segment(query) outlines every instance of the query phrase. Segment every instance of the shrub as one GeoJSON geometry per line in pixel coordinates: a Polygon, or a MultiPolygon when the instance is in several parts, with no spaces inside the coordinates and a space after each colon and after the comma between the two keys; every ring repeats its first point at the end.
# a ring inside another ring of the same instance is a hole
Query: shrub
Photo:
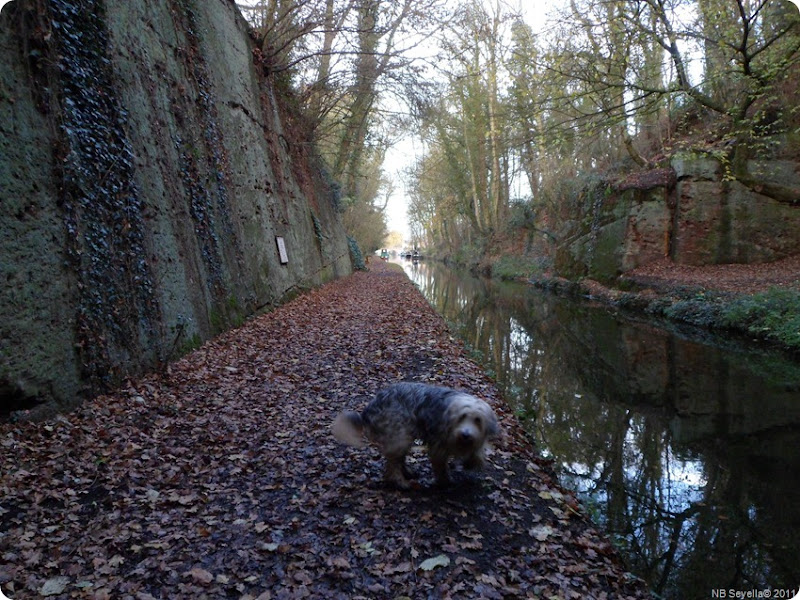
{"type": "Polygon", "coordinates": [[[719,323],[721,307],[717,304],[701,298],[681,300],[664,309],[664,313],[668,318],[685,322],[698,326],[710,328],[719,323]]]}
{"type": "Polygon", "coordinates": [[[498,258],[491,266],[491,277],[496,279],[507,280],[512,280],[520,278],[528,278],[542,271],[542,261],[535,261],[522,256],[509,255],[498,258]]]}
{"type": "Polygon", "coordinates": [[[754,335],[775,340],[791,348],[800,349],[800,291],[777,288],[772,288],[766,292],[739,298],[733,301],[727,306],[722,315],[722,323],[729,327],[742,330],[754,335]]]}

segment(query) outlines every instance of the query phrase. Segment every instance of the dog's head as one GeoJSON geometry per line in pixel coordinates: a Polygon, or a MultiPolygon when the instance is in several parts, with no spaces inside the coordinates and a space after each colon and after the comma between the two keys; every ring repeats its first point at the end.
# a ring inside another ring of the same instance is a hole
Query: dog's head
{"type": "Polygon", "coordinates": [[[497,419],[491,408],[485,401],[467,394],[459,394],[453,398],[451,403],[447,410],[446,417],[448,425],[448,446],[467,454],[480,448],[489,439],[496,436],[499,432],[497,419]]]}

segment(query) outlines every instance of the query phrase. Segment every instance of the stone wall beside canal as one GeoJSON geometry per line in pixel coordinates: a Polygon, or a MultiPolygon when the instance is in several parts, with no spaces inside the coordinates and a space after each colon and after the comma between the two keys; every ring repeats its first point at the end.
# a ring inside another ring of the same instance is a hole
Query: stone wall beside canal
{"type": "Polygon", "coordinates": [[[304,130],[255,57],[247,26],[232,1],[185,2],[180,0],[19,0],[3,6],[0,21],[0,277],[0,413],[38,403],[70,404],[144,370],[154,368],[259,310],[278,304],[301,289],[352,272],[349,251],[334,192],[318,160],[310,153],[304,130]]]}

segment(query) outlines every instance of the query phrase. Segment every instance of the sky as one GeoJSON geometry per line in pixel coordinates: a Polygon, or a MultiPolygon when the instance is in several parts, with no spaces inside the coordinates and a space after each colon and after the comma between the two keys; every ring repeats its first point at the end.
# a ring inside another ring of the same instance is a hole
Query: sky
{"type": "Polygon", "coordinates": [[[403,138],[393,147],[388,150],[384,165],[385,174],[394,181],[395,190],[389,198],[385,212],[388,230],[402,233],[405,241],[410,243],[410,235],[407,216],[408,205],[402,171],[406,167],[412,165],[421,150],[420,142],[412,137],[408,136],[403,138]]]}

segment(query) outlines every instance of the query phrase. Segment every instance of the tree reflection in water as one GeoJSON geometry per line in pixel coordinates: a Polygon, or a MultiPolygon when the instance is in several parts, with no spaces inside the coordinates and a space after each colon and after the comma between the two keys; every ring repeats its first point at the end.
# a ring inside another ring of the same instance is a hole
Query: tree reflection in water
{"type": "Polygon", "coordinates": [[[585,506],[623,552],[631,570],[649,581],[656,594],[673,599],[711,598],[713,589],[746,590],[798,587],[800,577],[800,363],[776,352],[748,349],[735,342],[699,332],[670,331],[641,318],[625,318],[606,307],[556,297],[522,284],[501,284],[446,270],[441,264],[405,264],[410,277],[496,377],[499,384],[545,455],[554,458],[564,485],[580,492],[585,506]]]}

